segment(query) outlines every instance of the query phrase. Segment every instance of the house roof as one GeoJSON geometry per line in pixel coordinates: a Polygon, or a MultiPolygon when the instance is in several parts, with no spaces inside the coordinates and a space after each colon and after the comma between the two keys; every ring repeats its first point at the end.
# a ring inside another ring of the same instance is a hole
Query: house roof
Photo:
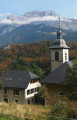
{"type": "Polygon", "coordinates": [[[66,72],[66,68],[69,66],[72,67],[73,63],[71,61],[67,61],[69,62],[66,62],[61,65],[59,66],[61,67],[59,67],[48,75],[48,76],[44,78],[41,82],[42,83],[50,83],[61,84],[65,79],[66,72]]]}
{"type": "Polygon", "coordinates": [[[4,87],[15,88],[25,88],[26,89],[29,83],[32,79],[39,79],[39,77],[31,72],[27,71],[23,71],[13,70],[9,70],[11,71],[7,71],[2,78],[2,82],[4,87]]]}

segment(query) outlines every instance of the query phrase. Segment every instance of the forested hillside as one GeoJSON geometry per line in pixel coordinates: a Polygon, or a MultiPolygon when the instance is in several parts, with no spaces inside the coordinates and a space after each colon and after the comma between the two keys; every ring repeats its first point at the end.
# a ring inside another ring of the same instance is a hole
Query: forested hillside
{"type": "MultiPolygon", "coordinates": [[[[41,41],[43,42],[39,42],[24,44],[14,44],[6,47],[6,46],[0,49],[0,70],[3,71],[12,69],[15,70],[28,70],[33,72],[38,75],[42,78],[47,75],[50,71],[50,53],[49,46],[53,45],[52,44],[52,41],[41,41]]],[[[72,59],[76,59],[75,58],[77,54],[77,44],[72,42],[67,41],[69,42],[67,42],[68,46],[72,47],[70,49],[70,60],[72,59]]]]}

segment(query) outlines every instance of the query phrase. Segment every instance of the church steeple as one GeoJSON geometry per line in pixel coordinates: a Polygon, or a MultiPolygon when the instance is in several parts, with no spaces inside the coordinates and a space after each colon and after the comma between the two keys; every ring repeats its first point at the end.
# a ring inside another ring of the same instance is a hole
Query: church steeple
{"type": "Polygon", "coordinates": [[[59,17],[59,24],[57,34],[57,39],[62,39],[62,35],[61,28],[60,16],[59,17]]]}
{"type": "Polygon", "coordinates": [[[66,44],[65,40],[62,39],[61,24],[61,21],[59,16],[59,21],[57,34],[57,38],[53,43],[53,44],[50,48],[50,49],[54,48],[52,49],[57,48],[62,48],[67,49],[65,48],[69,49],[69,48],[66,44]]]}
{"type": "Polygon", "coordinates": [[[66,43],[64,39],[62,39],[61,25],[60,18],[59,16],[59,24],[57,34],[57,39],[54,41],[52,46],[48,48],[52,49],[51,50],[51,71],[53,71],[57,68],[62,64],[65,62],[69,61],[69,48],[66,43]]]}

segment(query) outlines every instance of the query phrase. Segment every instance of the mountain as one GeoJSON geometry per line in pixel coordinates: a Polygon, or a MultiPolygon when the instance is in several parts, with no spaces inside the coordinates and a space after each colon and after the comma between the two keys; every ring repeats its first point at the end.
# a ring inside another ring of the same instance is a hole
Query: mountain
{"type": "MultiPolygon", "coordinates": [[[[28,12],[23,15],[19,16],[13,15],[9,16],[6,18],[0,20],[0,25],[5,25],[6,24],[11,25],[17,27],[22,26],[20,25],[31,24],[36,24],[34,25],[38,24],[36,25],[44,23],[45,24],[49,25],[53,27],[57,27],[58,25],[58,17],[57,13],[54,12],[50,10],[46,11],[36,11],[28,12]]],[[[77,19],[75,18],[76,19],[72,18],[65,18],[61,17],[61,25],[62,29],[68,30],[72,29],[70,30],[77,30],[77,19]]]]}
{"type": "MultiPolygon", "coordinates": [[[[56,38],[56,34],[58,26],[58,16],[55,12],[49,11],[34,11],[32,12],[28,12],[23,15],[19,16],[14,15],[10,16],[8,16],[8,17],[1,20],[0,21],[0,46],[3,46],[9,44],[20,44],[32,42],[44,40],[55,40],[56,38]]],[[[76,17],[74,20],[74,18],[70,19],[64,18],[61,17],[61,26],[63,34],[63,38],[66,40],[75,41],[76,43],[77,39],[77,35],[76,33],[77,27],[77,21],[76,17]]]]}
{"type": "Polygon", "coordinates": [[[8,33],[15,29],[16,27],[12,25],[6,25],[8,24],[4,25],[0,25],[0,36],[3,36],[8,33]]]}
{"type": "MultiPolygon", "coordinates": [[[[26,43],[39,41],[46,40],[55,40],[57,35],[56,34],[57,29],[56,27],[52,27],[48,25],[42,24],[37,25],[33,25],[27,24],[29,25],[23,25],[19,27],[14,28],[12,31],[0,37],[0,46],[3,46],[9,44],[22,44],[26,43]]],[[[70,31],[67,31],[62,29],[63,35],[63,37],[65,40],[70,40],[70,39],[69,39],[71,35],[71,41],[76,41],[77,36],[76,35],[74,31],[74,33],[70,31]],[[73,38],[76,36],[76,37],[74,40],[73,38]],[[75,36],[72,36],[72,34],[75,34],[73,35],[75,36]]]]}

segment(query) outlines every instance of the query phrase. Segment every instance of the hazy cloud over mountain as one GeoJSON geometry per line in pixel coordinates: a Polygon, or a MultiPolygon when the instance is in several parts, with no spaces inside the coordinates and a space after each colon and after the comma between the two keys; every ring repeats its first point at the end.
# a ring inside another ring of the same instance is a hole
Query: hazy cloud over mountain
{"type": "MultiPolygon", "coordinates": [[[[34,12],[30,12],[29,14],[29,12],[24,14],[25,15],[19,16],[14,16],[16,15],[8,16],[8,17],[1,20],[0,21],[1,24],[17,24],[21,25],[26,24],[30,24],[31,22],[44,21],[58,21],[58,15],[55,13],[51,11],[44,11],[46,12],[42,11],[44,12],[35,11],[34,12]]],[[[71,20],[61,18],[61,20],[71,22],[71,20]]],[[[7,13],[7,15],[10,15],[12,13],[7,13]]]]}
{"type": "Polygon", "coordinates": [[[12,18],[14,19],[11,19],[5,18],[0,21],[0,23],[9,24],[20,24],[20,25],[24,24],[28,24],[35,21],[54,21],[58,20],[58,17],[51,16],[37,17],[24,17],[20,16],[22,17],[18,17],[16,18],[15,16],[15,19],[13,15],[12,18]]]}
{"type": "MultiPolygon", "coordinates": [[[[0,21],[0,26],[2,24],[3,25],[7,25],[5,24],[10,25],[14,25],[14,28],[16,26],[17,27],[21,25],[30,24],[36,24],[34,25],[38,24],[42,24],[41,23],[47,24],[54,27],[58,27],[58,18],[59,16],[54,12],[49,10],[47,11],[38,11],[28,12],[23,15],[19,16],[14,15],[10,14],[12,13],[0,14],[0,16],[6,16],[8,17],[3,17],[0,21]]],[[[66,30],[68,30],[66,29],[70,30],[68,29],[77,30],[77,19],[76,18],[74,19],[75,18],[69,19],[71,18],[65,18],[61,17],[61,27],[66,30]]]]}

